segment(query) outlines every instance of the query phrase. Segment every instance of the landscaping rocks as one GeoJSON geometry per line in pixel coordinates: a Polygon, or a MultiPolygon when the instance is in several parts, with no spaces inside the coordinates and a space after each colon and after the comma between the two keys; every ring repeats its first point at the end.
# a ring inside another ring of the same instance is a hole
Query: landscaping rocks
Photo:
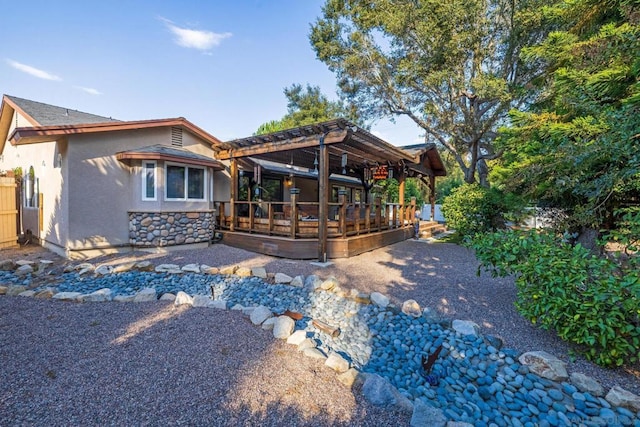
{"type": "Polygon", "coordinates": [[[342,373],[337,376],[337,380],[347,387],[353,387],[358,381],[360,373],[356,368],[351,368],[346,371],[342,373]]]}
{"type": "Polygon", "coordinates": [[[349,362],[342,357],[342,356],[335,352],[330,352],[324,364],[338,373],[342,373],[346,372],[349,368],[349,362]]]}
{"type": "Polygon", "coordinates": [[[285,274],[281,273],[276,273],[274,278],[274,282],[277,284],[286,284],[290,283],[293,279],[293,278],[285,274]]]}
{"type": "Polygon", "coordinates": [[[298,346],[307,339],[307,332],[303,330],[297,330],[291,335],[287,338],[287,343],[289,344],[298,346]]]}
{"type": "MultiPolygon", "coordinates": [[[[412,413],[412,425],[445,425],[449,427],[490,426],[631,425],[639,425],[640,398],[619,387],[612,388],[604,399],[588,377],[573,373],[569,383],[564,363],[544,352],[530,352],[522,355],[506,347],[500,337],[479,335],[476,323],[460,320],[451,321],[428,308],[422,310],[409,300],[399,308],[390,305],[389,298],[379,293],[362,294],[356,290],[341,290],[335,277],[324,280],[312,275],[300,280],[304,287],[272,282],[276,275],[266,275],[268,279],[258,278],[254,267],[250,275],[206,273],[206,266],[183,268],[171,265],[159,273],[135,269],[119,272],[116,265],[108,275],[88,275],[94,268],[89,264],[72,266],[56,280],[55,286],[36,287],[25,282],[29,277],[17,278],[14,272],[0,271],[0,291],[17,295],[28,290],[58,299],[77,301],[109,291],[113,301],[156,300],[159,294],[163,300],[175,294],[174,304],[237,310],[257,325],[293,345],[307,357],[317,358],[336,371],[337,379],[348,387],[362,380],[362,390],[368,400],[379,405],[412,413]],[[423,362],[441,346],[441,350],[429,372],[425,372],[423,362]],[[296,313],[295,320],[287,315],[268,317],[275,313],[296,313]]],[[[234,273],[243,268],[229,267],[234,273]]],[[[156,270],[147,264],[146,269],[156,270]]]]}
{"type": "Polygon", "coordinates": [[[156,301],[157,299],[157,294],[155,288],[143,288],[136,294],[133,300],[133,302],[143,302],[156,301]]]}
{"type": "Polygon", "coordinates": [[[34,271],[33,267],[29,264],[25,264],[18,267],[15,271],[16,275],[19,276],[25,276],[25,275],[33,273],[34,271]]]}
{"type": "Polygon", "coordinates": [[[389,305],[390,301],[389,298],[382,294],[377,292],[374,292],[370,294],[370,298],[372,302],[381,308],[385,308],[389,305]]]}
{"type": "Polygon", "coordinates": [[[263,279],[266,279],[267,277],[267,273],[265,268],[261,267],[255,267],[251,269],[251,274],[256,277],[263,279]]]}
{"type": "Polygon", "coordinates": [[[172,293],[168,292],[167,293],[163,293],[159,299],[161,301],[169,301],[174,302],[177,296],[172,293]]]}
{"type": "Polygon", "coordinates": [[[252,275],[252,271],[250,268],[246,267],[240,267],[236,270],[235,274],[240,277],[248,277],[252,275]]]}
{"type": "Polygon", "coordinates": [[[302,276],[297,276],[293,278],[289,284],[291,285],[289,286],[299,287],[303,287],[304,285],[304,277],[302,276]]]}
{"type": "Polygon", "coordinates": [[[78,297],[82,295],[82,293],[78,292],[60,292],[54,295],[53,295],[52,299],[64,301],[76,301],[78,297]]]}
{"type": "Polygon", "coordinates": [[[572,373],[570,376],[570,382],[577,387],[579,391],[589,393],[594,396],[599,397],[604,395],[604,390],[598,381],[581,373],[572,373]]]}
{"type": "Polygon", "coordinates": [[[605,398],[611,405],[627,408],[631,410],[636,412],[640,411],[640,396],[634,394],[618,386],[613,386],[607,394],[605,398]]]}
{"type": "Polygon", "coordinates": [[[409,316],[416,317],[416,318],[421,316],[422,314],[421,308],[419,304],[414,300],[408,300],[403,303],[402,308],[402,312],[407,315],[409,316]]]}
{"type": "Polygon", "coordinates": [[[397,389],[390,384],[388,380],[376,374],[368,374],[362,387],[362,392],[366,400],[373,404],[373,405],[399,409],[413,412],[413,404],[404,396],[399,393],[397,389]]]}
{"type": "Polygon", "coordinates": [[[107,288],[104,288],[93,292],[89,294],[82,295],[78,297],[78,301],[85,302],[104,302],[111,301],[113,298],[111,289],[107,288]]]}
{"type": "Polygon", "coordinates": [[[441,410],[429,405],[418,399],[414,403],[414,407],[410,424],[413,427],[443,427],[447,426],[447,419],[441,410]]]}
{"type": "Polygon", "coordinates": [[[261,325],[264,321],[273,316],[273,314],[270,309],[264,306],[257,306],[253,311],[250,316],[251,322],[255,325],[261,325]]]}
{"type": "Polygon", "coordinates": [[[5,293],[8,296],[16,296],[23,292],[27,290],[27,286],[17,285],[13,285],[8,287],[7,286],[5,293]]]}
{"type": "Polygon", "coordinates": [[[563,381],[569,378],[566,369],[566,364],[554,356],[544,351],[535,351],[522,354],[519,358],[520,363],[529,367],[530,371],[545,378],[555,381],[563,381]]]}
{"type": "Polygon", "coordinates": [[[189,273],[200,273],[201,271],[200,265],[196,264],[187,264],[180,268],[181,271],[189,273]]]}
{"type": "Polygon", "coordinates": [[[452,321],[452,327],[455,331],[464,336],[470,336],[468,335],[476,336],[478,335],[479,327],[476,323],[466,320],[456,320],[458,319],[452,321]]]}
{"type": "Polygon", "coordinates": [[[200,307],[205,308],[210,307],[210,305],[212,301],[209,296],[203,295],[194,295],[192,299],[192,306],[195,307],[200,307]]]}
{"type": "Polygon", "coordinates": [[[174,274],[176,273],[183,272],[182,271],[179,265],[173,264],[161,264],[157,266],[156,266],[154,271],[157,273],[170,273],[174,274]]]}
{"type": "Polygon", "coordinates": [[[321,282],[320,287],[320,289],[328,291],[330,291],[337,287],[339,283],[335,277],[329,277],[329,278],[321,282]]]}
{"type": "Polygon", "coordinates": [[[193,303],[193,298],[188,294],[182,291],[179,291],[176,295],[175,299],[174,300],[174,305],[178,306],[183,305],[192,305],[193,303]]]}
{"type": "Polygon", "coordinates": [[[273,332],[274,337],[278,339],[287,339],[292,333],[295,326],[295,321],[287,316],[280,316],[276,318],[274,323],[273,332]]]}

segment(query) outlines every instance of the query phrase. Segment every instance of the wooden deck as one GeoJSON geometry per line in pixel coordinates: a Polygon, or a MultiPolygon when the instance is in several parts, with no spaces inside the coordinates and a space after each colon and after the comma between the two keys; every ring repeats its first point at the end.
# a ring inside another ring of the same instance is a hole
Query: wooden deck
{"type": "MultiPolygon", "coordinates": [[[[318,238],[299,238],[293,239],[288,237],[242,232],[223,231],[223,244],[263,254],[293,259],[318,259],[318,238]]],[[[388,245],[412,238],[414,231],[413,226],[409,226],[372,233],[342,238],[331,238],[327,240],[327,250],[328,258],[346,258],[357,255],[388,245]]],[[[431,229],[430,225],[437,226],[436,222],[422,221],[421,230],[431,229]]],[[[421,237],[427,237],[424,231],[421,237]]]]}

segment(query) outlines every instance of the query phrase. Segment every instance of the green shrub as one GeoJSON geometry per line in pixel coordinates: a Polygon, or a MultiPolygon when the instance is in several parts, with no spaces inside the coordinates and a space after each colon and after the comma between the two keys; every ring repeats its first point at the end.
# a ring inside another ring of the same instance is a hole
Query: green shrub
{"type": "Polygon", "coordinates": [[[521,314],[544,329],[553,329],[563,339],[583,346],[586,358],[604,366],[618,366],[636,361],[640,350],[640,272],[635,268],[624,269],[613,260],[596,256],[580,245],[574,246],[549,233],[507,231],[479,235],[470,243],[483,267],[489,269],[494,276],[514,275],[518,292],[516,306],[521,314]]]}
{"type": "Polygon", "coordinates": [[[442,212],[446,220],[448,227],[455,229],[462,236],[470,236],[476,233],[492,231],[505,228],[507,221],[511,220],[516,214],[522,210],[522,203],[514,196],[505,194],[496,189],[488,189],[475,184],[465,184],[454,189],[449,196],[445,198],[442,207],[442,212]]]}

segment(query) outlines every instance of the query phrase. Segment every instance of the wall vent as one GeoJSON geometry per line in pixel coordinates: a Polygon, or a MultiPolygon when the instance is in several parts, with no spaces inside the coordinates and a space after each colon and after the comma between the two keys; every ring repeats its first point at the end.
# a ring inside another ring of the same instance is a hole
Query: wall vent
{"type": "Polygon", "coordinates": [[[183,139],[182,141],[183,132],[181,128],[177,127],[172,127],[171,130],[171,145],[175,147],[182,147],[183,145],[183,139]]]}

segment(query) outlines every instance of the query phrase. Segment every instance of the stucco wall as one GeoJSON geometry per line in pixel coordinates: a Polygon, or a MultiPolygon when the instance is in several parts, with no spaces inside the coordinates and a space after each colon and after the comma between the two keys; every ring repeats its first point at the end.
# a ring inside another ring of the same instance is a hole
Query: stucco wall
{"type": "MultiPolygon", "coordinates": [[[[150,212],[175,212],[204,210],[209,209],[209,202],[164,201],[164,162],[158,161],[156,170],[159,187],[156,201],[142,201],[141,161],[133,161],[130,166],[115,159],[115,153],[157,144],[170,144],[171,128],[159,128],[133,131],[123,131],[98,134],[72,136],[69,145],[69,161],[72,165],[73,173],[69,181],[69,217],[73,226],[70,231],[69,243],[70,249],[81,249],[89,246],[93,247],[129,245],[129,211],[150,212]]],[[[183,144],[192,151],[211,155],[212,151],[208,145],[193,137],[185,131],[183,135],[183,144]]]]}
{"type": "MultiPolygon", "coordinates": [[[[17,232],[29,230],[40,239],[57,246],[65,246],[68,233],[68,214],[67,195],[63,189],[63,184],[66,178],[66,161],[67,145],[66,141],[13,146],[6,140],[0,161],[0,170],[11,170],[21,166],[23,173],[28,173],[30,167],[34,167],[34,175],[38,180],[39,192],[43,194],[43,230],[39,229],[37,209],[26,209],[23,218],[22,229],[17,232]],[[58,153],[62,154],[62,165],[58,165],[58,153]]],[[[32,126],[27,120],[16,112],[11,122],[8,135],[10,136],[15,128],[17,115],[18,126],[32,126]]]]}

